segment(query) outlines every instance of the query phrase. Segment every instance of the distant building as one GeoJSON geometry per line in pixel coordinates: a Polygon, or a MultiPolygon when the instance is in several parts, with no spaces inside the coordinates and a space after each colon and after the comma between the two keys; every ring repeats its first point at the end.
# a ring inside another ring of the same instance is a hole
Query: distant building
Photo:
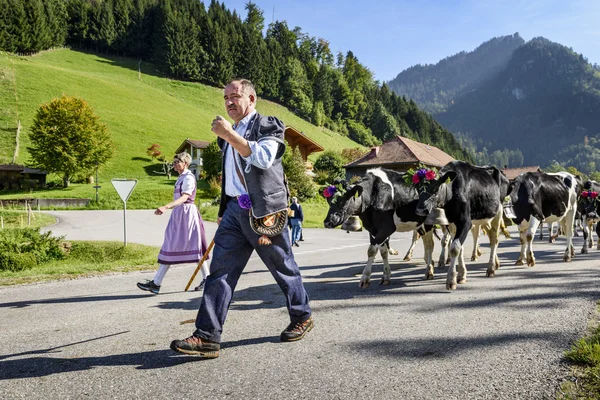
{"type": "Polygon", "coordinates": [[[398,135],[397,137],[379,146],[372,147],[369,153],[360,158],[345,165],[346,173],[346,179],[348,180],[354,176],[364,176],[368,169],[379,167],[404,172],[411,168],[415,168],[420,164],[430,167],[440,168],[455,159],[435,146],[424,144],[398,135]]]}
{"type": "Polygon", "coordinates": [[[542,172],[541,168],[538,166],[525,166],[527,167],[509,168],[505,168],[501,170],[506,176],[511,181],[520,175],[527,172],[542,172]]]}
{"type": "Polygon", "coordinates": [[[0,189],[26,189],[34,187],[42,187],[46,185],[47,172],[37,169],[30,168],[22,165],[14,164],[0,164],[0,189]]]}
{"type": "MultiPolygon", "coordinates": [[[[285,140],[292,149],[298,148],[308,171],[312,170],[312,164],[308,162],[308,157],[311,153],[324,151],[324,148],[314,141],[306,136],[303,132],[299,131],[291,126],[287,126],[285,130],[285,140]]],[[[187,151],[192,157],[192,163],[189,168],[192,173],[199,179],[202,169],[202,151],[207,148],[210,142],[194,140],[188,138],[177,148],[176,153],[187,151]]]]}
{"type": "Polygon", "coordinates": [[[194,140],[188,138],[177,148],[176,153],[186,152],[190,154],[192,158],[192,161],[188,169],[195,175],[196,179],[199,179],[202,171],[202,154],[203,150],[207,148],[210,143],[206,141],[194,140]]]}

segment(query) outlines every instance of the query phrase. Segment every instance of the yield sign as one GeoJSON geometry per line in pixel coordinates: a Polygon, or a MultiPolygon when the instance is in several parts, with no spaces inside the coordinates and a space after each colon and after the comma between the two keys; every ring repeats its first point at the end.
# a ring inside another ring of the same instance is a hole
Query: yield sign
{"type": "Polygon", "coordinates": [[[111,182],[123,202],[126,203],[137,183],[137,179],[112,179],[111,182]]]}

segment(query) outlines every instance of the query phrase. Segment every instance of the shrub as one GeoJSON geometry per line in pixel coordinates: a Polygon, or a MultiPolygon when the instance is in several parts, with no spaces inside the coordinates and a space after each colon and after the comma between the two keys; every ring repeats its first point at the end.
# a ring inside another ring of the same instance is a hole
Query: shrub
{"type": "Polygon", "coordinates": [[[283,167],[287,178],[291,197],[296,196],[300,201],[304,201],[308,199],[313,198],[316,194],[317,188],[311,177],[306,174],[306,170],[304,162],[298,148],[292,150],[291,146],[287,146],[285,153],[282,160],[283,167]]]}
{"type": "Polygon", "coordinates": [[[345,174],[344,167],[345,161],[341,155],[333,151],[326,151],[318,158],[314,165],[315,172],[326,172],[328,175],[327,181],[332,182],[336,179],[340,178],[344,178],[345,174]]]}
{"type": "Polygon", "coordinates": [[[19,229],[7,229],[0,231],[0,253],[23,254],[30,254],[38,265],[53,260],[62,259],[66,256],[61,243],[64,237],[53,237],[51,232],[41,233],[39,228],[23,228],[19,229]]]}
{"type": "Polygon", "coordinates": [[[0,252],[0,270],[5,271],[11,271],[15,272],[34,268],[37,264],[35,256],[32,254],[25,253],[25,254],[16,253],[0,252]]]}
{"type": "Polygon", "coordinates": [[[208,197],[212,198],[221,196],[221,186],[222,184],[220,175],[212,177],[207,181],[209,188],[208,186],[207,193],[208,197]]]}
{"type": "Polygon", "coordinates": [[[202,169],[208,179],[215,177],[221,174],[222,164],[222,153],[218,145],[216,140],[208,145],[206,149],[202,153],[202,169]]]}

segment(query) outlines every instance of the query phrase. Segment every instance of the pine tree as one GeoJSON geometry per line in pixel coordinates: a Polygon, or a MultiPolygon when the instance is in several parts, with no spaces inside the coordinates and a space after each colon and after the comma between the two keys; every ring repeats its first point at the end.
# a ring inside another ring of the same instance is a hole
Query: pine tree
{"type": "Polygon", "coordinates": [[[66,3],[60,0],[46,0],[44,3],[45,12],[47,19],[50,38],[50,46],[63,46],[66,42],[68,26],[67,22],[68,18],[66,6],[66,3]]]}
{"type": "Polygon", "coordinates": [[[25,4],[25,12],[27,16],[28,24],[30,27],[30,46],[28,50],[29,51],[37,52],[49,48],[51,43],[52,38],[48,26],[47,18],[42,0],[28,0],[25,4]]]}
{"type": "Polygon", "coordinates": [[[129,52],[130,40],[129,34],[132,21],[131,15],[132,15],[134,6],[133,4],[133,0],[114,0],[113,11],[115,26],[115,38],[114,47],[116,51],[125,54],[129,52]]]}
{"type": "Polygon", "coordinates": [[[90,37],[90,33],[89,31],[91,22],[90,20],[91,6],[89,2],[84,0],[73,0],[68,2],[67,6],[68,26],[67,42],[72,46],[82,48],[85,46],[89,45],[88,41],[90,37]]]}
{"type": "Polygon", "coordinates": [[[100,7],[100,20],[99,39],[100,43],[105,49],[107,53],[112,47],[114,43],[117,36],[116,28],[113,10],[113,0],[103,0],[100,7]]]}
{"type": "Polygon", "coordinates": [[[22,0],[8,0],[8,8],[9,12],[8,19],[8,35],[11,39],[10,50],[14,52],[27,52],[31,51],[31,31],[32,29],[29,23],[22,0]]]}
{"type": "Polygon", "coordinates": [[[190,17],[187,13],[181,12],[169,14],[165,23],[164,30],[166,41],[165,61],[172,75],[178,79],[191,80],[199,80],[199,67],[197,61],[197,56],[200,46],[197,40],[199,33],[199,27],[190,17]]]}

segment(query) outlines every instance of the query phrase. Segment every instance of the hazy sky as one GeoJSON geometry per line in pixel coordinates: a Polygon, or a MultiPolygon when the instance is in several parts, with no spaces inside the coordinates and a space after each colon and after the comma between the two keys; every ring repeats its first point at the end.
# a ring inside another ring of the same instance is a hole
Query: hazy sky
{"type": "MultiPolygon", "coordinates": [[[[253,0],[263,10],[266,26],[274,19],[287,21],[289,29],[300,26],[305,33],[328,40],[334,53],[352,51],[359,61],[373,72],[376,80],[385,81],[392,79],[401,71],[415,64],[435,63],[444,58],[464,50],[471,51],[483,42],[495,37],[518,33],[527,41],[539,35],[564,45],[585,56],[590,62],[600,64],[600,0],[468,0],[464,1],[452,0],[417,1],[393,0],[253,0]]],[[[247,0],[224,0],[227,8],[236,10],[245,19],[246,13],[244,8],[247,0]]]]}

